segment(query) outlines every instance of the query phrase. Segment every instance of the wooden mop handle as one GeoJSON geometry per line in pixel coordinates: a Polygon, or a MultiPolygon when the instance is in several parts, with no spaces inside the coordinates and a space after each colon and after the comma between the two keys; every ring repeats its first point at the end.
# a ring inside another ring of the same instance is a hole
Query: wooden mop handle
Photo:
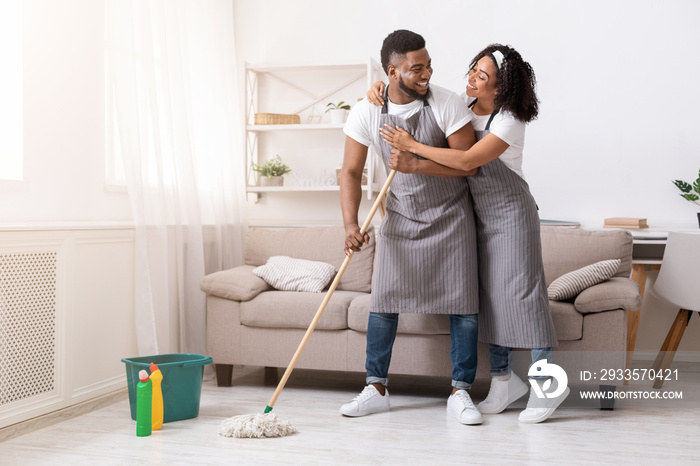
{"type": "MultiPolygon", "coordinates": [[[[350,251],[343,262],[325,297],[315,315],[299,345],[290,363],[284,373],[277,387],[264,412],[267,413],[271,411],[278,397],[285,385],[302,352],[322,315],[342,276],[347,268],[353,255],[353,251],[350,251]]],[[[392,170],[377,197],[360,231],[363,236],[365,234],[391,183],[397,171],[392,170]]]]}

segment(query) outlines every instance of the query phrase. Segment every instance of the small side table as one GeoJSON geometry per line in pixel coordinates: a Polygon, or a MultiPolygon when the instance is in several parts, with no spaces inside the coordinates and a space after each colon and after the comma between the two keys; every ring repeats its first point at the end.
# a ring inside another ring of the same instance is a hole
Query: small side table
{"type": "MultiPolygon", "coordinates": [[[[631,278],[638,283],[640,290],[640,294],[643,300],[646,284],[648,271],[660,270],[669,229],[650,228],[641,230],[629,230],[633,236],[633,254],[631,278]]],[[[633,311],[627,311],[627,347],[626,368],[630,370],[636,343],[636,337],[638,329],[641,311],[641,305],[639,310],[633,311]]],[[[625,379],[624,384],[629,383],[625,379]]]]}
{"type": "MultiPolygon", "coordinates": [[[[633,260],[631,278],[640,286],[640,294],[643,300],[648,271],[659,270],[661,266],[661,260],[647,259],[648,260],[640,259],[639,261],[633,260]]],[[[638,328],[641,311],[641,306],[639,310],[633,311],[627,311],[627,349],[626,368],[631,370],[631,365],[636,342],[636,336],[638,328]]],[[[627,384],[626,378],[623,384],[627,384]]]]}

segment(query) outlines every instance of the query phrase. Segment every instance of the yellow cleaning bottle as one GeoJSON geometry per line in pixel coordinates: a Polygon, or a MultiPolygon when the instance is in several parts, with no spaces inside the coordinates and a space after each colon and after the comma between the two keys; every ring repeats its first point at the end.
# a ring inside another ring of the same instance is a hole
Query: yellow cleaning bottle
{"type": "Polygon", "coordinates": [[[151,374],[150,378],[153,384],[152,391],[152,430],[160,430],[163,423],[163,400],[161,383],[163,379],[163,375],[155,363],[151,363],[150,368],[151,374]]]}

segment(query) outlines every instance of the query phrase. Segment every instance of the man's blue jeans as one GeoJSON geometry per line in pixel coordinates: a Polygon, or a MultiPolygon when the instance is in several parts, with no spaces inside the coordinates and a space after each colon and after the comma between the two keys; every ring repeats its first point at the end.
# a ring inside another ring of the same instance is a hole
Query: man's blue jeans
{"type": "MultiPolygon", "coordinates": [[[[452,362],[452,386],[461,389],[469,389],[474,380],[477,366],[477,352],[478,314],[470,315],[450,315],[451,349],[450,353],[452,362]]],[[[367,384],[379,383],[387,387],[388,381],[388,373],[394,341],[396,336],[399,314],[391,313],[376,313],[370,312],[368,323],[366,355],[367,384]]]]}
{"type": "MultiPolygon", "coordinates": [[[[491,376],[497,376],[506,375],[511,372],[512,358],[512,348],[493,344],[489,344],[491,371],[491,376]]],[[[531,349],[531,355],[532,363],[539,361],[537,360],[546,359],[550,364],[552,361],[553,351],[553,347],[548,347],[544,348],[537,348],[531,349]]],[[[536,379],[540,379],[543,377],[532,377],[536,379]]]]}

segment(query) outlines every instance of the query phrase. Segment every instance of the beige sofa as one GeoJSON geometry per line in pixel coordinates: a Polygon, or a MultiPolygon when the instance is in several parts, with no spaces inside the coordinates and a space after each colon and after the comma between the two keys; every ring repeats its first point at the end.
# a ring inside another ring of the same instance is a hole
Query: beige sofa
{"type": "MultiPolygon", "coordinates": [[[[218,385],[230,386],[232,365],[247,365],[283,368],[287,366],[326,293],[276,291],[251,272],[257,266],[263,265],[270,256],[281,255],[330,263],[338,268],[344,259],[343,248],[344,228],[334,227],[271,229],[250,228],[247,235],[245,265],[206,276],[199,285],[207,295],[207,350],[216,365],[218,385]]],[[[641,304],[638,285],[630,279],[632,248],[632,238],[628,231],[616,230],[594,231],[545,227],[542,231],[543,255],[547,285],[563,274],[602,260],[619,258],[623,262],[614,277],[584,290],[571,302],[550,301],[552,316],[559,340],[554,362],[565,368],[570,379],[582,369],[624,368],[626,344],[626,310],[637,310],[641,304]],[[582,355],[596,356],[592,362],[582,355]]],[[[376,236],[370,230],[371,242],[360,253],[356,253],[295,367],[300,368],[364,372],[366,335],[376,236]]],[[[416,314],[401,315],[389,374],[407,374],[449,377],[451,373],[449,323],[448,316],[416,314]]],[[[478,377],[488,377],[489,364],[487,346],[480,342],[478,377]]],[[[522,351],[522,362],[516,361],[515,369],[527,372],[528,354],[522,351]]]]}

